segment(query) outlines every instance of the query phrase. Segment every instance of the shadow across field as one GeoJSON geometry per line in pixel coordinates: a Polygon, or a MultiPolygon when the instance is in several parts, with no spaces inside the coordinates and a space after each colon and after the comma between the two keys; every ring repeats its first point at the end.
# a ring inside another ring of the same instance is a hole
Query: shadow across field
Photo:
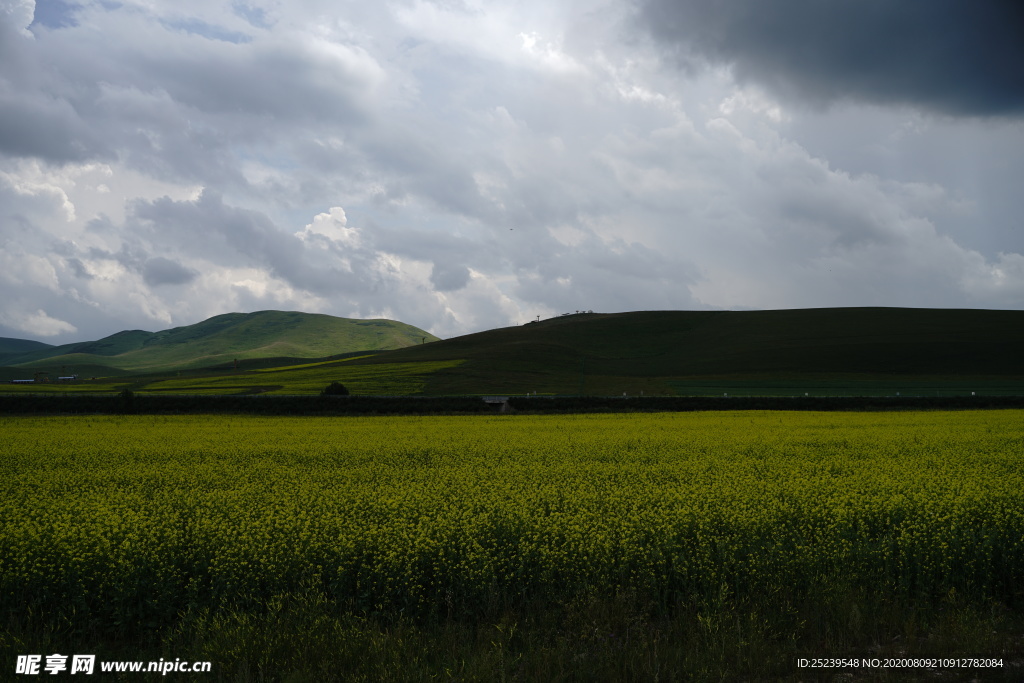
{"type": "Polygon", "coordinates": [[[322,396],[265,394],[253,390],[274,387],[249,387],[245,394],[222,395],[213,390],[208,394],[194,393],[177,395],[160,393],[140,394],[125,392],[115,395],[61,394],[0,394],[0,414],[226,414],[283,415],[353,415],[376,414],[398,415],[518,413],[538,414],[725,411],[867,411],[1003,409],[1024,408],[1024,396],[797,397],[534,397],[490,397],[488,402],[481,396],[420,397],[402,396],[322,396]]]}

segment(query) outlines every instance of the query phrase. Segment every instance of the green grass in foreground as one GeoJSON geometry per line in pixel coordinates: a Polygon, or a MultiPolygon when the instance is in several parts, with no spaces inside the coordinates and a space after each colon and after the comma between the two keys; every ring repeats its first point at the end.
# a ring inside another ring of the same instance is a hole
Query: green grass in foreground
{"type": "MultiPolygon", "coordinates": [[[[0,474],[0,648],[9,667],[17,653],[90,652],[112,659],[184,658],[213,661],[215,681],[609,680],[825,680],[795,666],[797,657],[974,656],[1003,658],[1003,670],[968,673],[984,680],[1013,680],[1024,655],[1024,463],[1024,424],[1021,411],[906,413],[696,413],[692,414],[328,419],[182,416],[1,418],[0,474]]],[[[899,671],[877,680],[944,680],[924,671],[899,671]]]]}

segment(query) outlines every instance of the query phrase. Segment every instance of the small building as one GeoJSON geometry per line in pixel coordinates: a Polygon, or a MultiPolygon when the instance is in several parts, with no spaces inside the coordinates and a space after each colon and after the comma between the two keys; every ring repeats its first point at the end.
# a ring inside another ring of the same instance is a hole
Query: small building
{"type": "Polygon", "coordinates": [[[486,396],[481,398],[490,408],[496,412],[502,413],[509,412],[511,409],[508,403],[510,397],[504,396],[486,396]]]}

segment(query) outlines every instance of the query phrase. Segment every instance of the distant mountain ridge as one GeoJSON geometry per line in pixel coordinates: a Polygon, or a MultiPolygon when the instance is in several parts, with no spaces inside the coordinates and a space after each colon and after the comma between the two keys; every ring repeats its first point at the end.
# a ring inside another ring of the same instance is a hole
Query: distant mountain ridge
{"type": "Polygon", "coordinates": [[[31,371],[61,368],[61,372],[72,373],[81,368],[91,375],[105,368],[121,372],[160,372],[210,366],[245,359],[278,357],[291,358],[320,358],[359,351],[375,351],[396,349],[439,339],[426,331],[401,322],[383,319],[350,319],[321,314],[275,311],[261,311],[250,313],[229,313],[216,316],[195,324],[156,332],[125,330],[98,340],[53,346],[29,340],[0,339],[0,363],[31,371]]]}

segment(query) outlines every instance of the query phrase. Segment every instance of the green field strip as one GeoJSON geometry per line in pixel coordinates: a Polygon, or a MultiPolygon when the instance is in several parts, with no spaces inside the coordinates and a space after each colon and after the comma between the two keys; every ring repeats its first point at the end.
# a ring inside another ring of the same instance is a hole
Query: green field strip
{"type": "Polygon", "coordinates": [[[271,373],[240,373],[213,377],[168,379],[149,382],[139,390],[144,391],[179,393],[189,393],[194,388],[208,394],[221,388],[227,394],[265,386],[271,383],[277,387],[268,393],[288,394],[317,393],[334,381],[342,382],[353,393],[368,395],[412,395],[422,393],[427,377],[432,373],[459,365],[462,361],[444,361],[417,363],[402,363],[363,365],[352,365],[336,361],[326,367],[318,364],[307,367],[284,369],[271,373]]]}
{"type": "Polygon", "coordinates": [[[130,381],[126,378],[115,383],[44,383],[22,384],[0,384],[0,393],[17,394],[46,393],[107,393],[122,390],[130,385],[130,381]]]}
{"type": "Polygon", "coordinates": [[[722,380],[671,380],[666,382],[678,396],[720,396],[726,393],[737,396],[894,396],[898,395],[905,396],[1014,396],[1024,394],[1024,381],[1011,381],[993,378],[970,380],[955,378],[926,380],[914,379],[886,379],[857,380],[843,379],[832,380],[818,379],[759,380],[739,379],[730,381],[722,380]]]}
{"type": "Polygon", "coordinates": [[[366,354],[338,360],[339,359],[332,360],[320,361],[309,363],[268,368],[262,368],[251,370],[253,372],[275,373],[307,368],[314,367],[321,367],[335,365],[343,363],[372,357],[377,354],[366,354]]]}

